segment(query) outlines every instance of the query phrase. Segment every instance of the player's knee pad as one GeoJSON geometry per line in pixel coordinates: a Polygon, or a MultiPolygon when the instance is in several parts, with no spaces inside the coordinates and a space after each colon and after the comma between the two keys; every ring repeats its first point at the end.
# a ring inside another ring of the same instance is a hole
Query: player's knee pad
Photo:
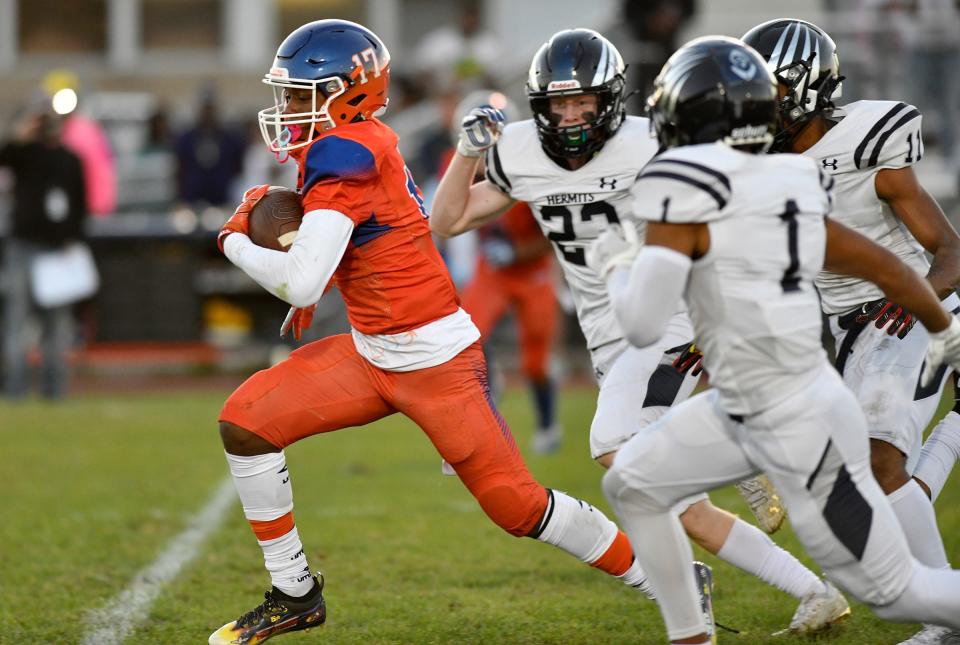
{"type": "Polygon", "coordinates": [[[614,462],[605,474],[602,480],[602,486],[606,497],[618,514],[627,514],[638,512],[646,514],[663,512],[670,509],[672,505],[658,500],[647,492],[633,486],[626,480],[616,462],[614,462]]]}
{"type": "Polygon", "coordinates": [[[289,472],[286,467],[285,456],[283,451],[253,456],[239,456],[226,453],[226,458],[247,519],[261,522],[273,520],[293,511],[293,499],[289,472]]]}
{"type": "Polygon", "coordinates": [[[572,497],[561,491],[550,490],[546,513],[535,534],[530,535],[536,539],[556,546],[579,558],[584,562],[593,563],[603,555],[614,541],[619,531],[614,523],[600,511],[583,501],[572,497]]]}
{"type": "Polygon", "coordinates": [[[531,532],[544,515],[547,504],[543,488],[539,486],[518,486],[503,482],[474,491],[475,496],[484,511],[491,520],[508,533],[521,538],[531,532]]]}

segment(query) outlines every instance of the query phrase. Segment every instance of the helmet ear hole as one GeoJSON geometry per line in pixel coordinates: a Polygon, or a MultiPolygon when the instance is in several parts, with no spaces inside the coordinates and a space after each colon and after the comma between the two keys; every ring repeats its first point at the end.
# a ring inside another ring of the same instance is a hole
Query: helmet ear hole
{"type": "Polygon", "coordinates": [[[362,101],[366,99],[367,95],[365,94],[360,94],[354,97],[347,101],[347,104],[355,107],[361,103],[362,101]]]}

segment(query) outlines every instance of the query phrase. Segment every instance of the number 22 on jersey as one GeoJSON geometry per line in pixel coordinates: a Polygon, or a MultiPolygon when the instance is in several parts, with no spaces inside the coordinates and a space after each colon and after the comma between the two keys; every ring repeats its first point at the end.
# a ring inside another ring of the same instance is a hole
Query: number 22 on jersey
{"type": "MultiPolygon", "coordinates": [[[[569,206],[555,205],[538,206],[539,213],[543,220],[548,223],[555,220],[560,220],[562,227],[561,231],[548,231],[547,238],[555,245],[565,261],[578,266],[586,266],[584,246],[572,246],[578,240],[582,242],[588,241],[596,237],[596,232],[588,235],[577,226],[575,220],[584,223],[591,222],[595,216],[602,216],[606,218],[606,225],[620,224],[615,207],[604,201],[597,201],[580,206],[578,219],[569,206]]],[[[578,208],[575,204],[572,208],[578,208]]]]}

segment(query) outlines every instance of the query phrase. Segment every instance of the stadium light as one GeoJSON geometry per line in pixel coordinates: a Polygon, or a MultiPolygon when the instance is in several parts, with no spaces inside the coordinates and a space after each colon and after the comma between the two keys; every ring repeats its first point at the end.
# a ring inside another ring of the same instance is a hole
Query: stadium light
{"type": "Polygon", "coordinates": [[[78,102],[78,98],[76,92],[71,88],[64,88],[57,91],[52,98],[52,108],[57,114],[62,116],[69,114],[76,109],[78,102]]]}

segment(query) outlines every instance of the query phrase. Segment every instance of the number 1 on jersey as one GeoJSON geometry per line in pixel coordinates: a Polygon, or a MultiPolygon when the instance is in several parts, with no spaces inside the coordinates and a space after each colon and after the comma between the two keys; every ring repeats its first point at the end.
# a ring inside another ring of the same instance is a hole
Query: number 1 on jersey
{"type": "Polygon", "coordinates": [[[798,247],[798,222],[796,216],[799,210],[795,200],[787,200],[785,210],[779,217],[787,224],[787,243],[790,262],[784,273],[781,283],[784,293],[800,291],[800,277],[798,273],[800,267],[798,247]]]}

